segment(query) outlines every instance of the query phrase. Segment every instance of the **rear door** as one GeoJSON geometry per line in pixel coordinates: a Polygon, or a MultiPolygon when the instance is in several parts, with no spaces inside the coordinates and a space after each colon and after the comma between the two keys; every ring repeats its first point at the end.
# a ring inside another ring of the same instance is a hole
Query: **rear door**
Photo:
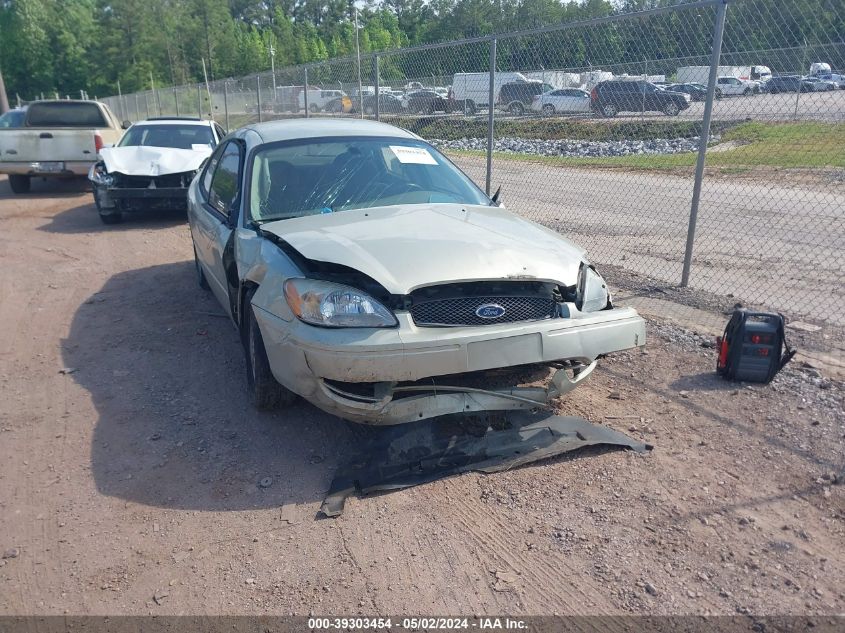
{"type": "Polygon", "coordinates": [[[230,291],[227,273],[234,261],[230,239],[237,221],[237,210],[241,193],[241,178],[243,163],[243,148],[239,140],[229,140],[218,154],[214,155],[200,185],[200,195],[203,199],[201,207],[194,216],[195,241],[198,256],[206,272],[209,285],[220,303],[229,310],[233,307],[229,299],[235,297],[230,291]]]}

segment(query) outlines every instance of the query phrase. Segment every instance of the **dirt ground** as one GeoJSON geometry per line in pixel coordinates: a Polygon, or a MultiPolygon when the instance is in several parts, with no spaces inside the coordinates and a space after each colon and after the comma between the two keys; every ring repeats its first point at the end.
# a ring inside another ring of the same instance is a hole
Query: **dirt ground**
{"type": "Polygon", "coordinates": [[[256,413],[246,401],[242,354],[236,333],[212,298],[195,286],[189,232],[183,216],[162,214],[107,228],[98,221],[90,195],[77,183],[35,184],[33,195],[15,198],[0,178],[0,516],[0,614],[599,614],[784,614],[841,613],[845,608],[845,486],[845,419],[842,384],[793,365],[770,386],[733,385],[713,377],[713,352],[706,340],[669,322],[650,321],[647,349],[604,360],[588,382],[563,402],[563,411],[617,428],[655,446],[649,454],[594,449],[495,475],[468,474],[398,492],[348,500],[341,518],[319,519],[317,511],[337,466],[356,439],[346,424],[303,403],[275,413],[256,413]]]}

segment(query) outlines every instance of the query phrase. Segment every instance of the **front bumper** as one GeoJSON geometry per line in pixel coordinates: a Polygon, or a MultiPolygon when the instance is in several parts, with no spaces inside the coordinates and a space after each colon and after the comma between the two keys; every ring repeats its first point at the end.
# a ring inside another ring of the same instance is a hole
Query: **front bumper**
{"type": "MultiPolygon", "coordinates": [[[[645,323],[632,308],[617,308],[574,318],[478,327],[444,328],[417,328],[407,313],[396,313],[401,325],[395,329],[332,329],[313,327],[296,320],[286,321],[257,306],[256,314],[273,374],[281,384],[328,412],[350,420],[375,424],[395,424],[462,411],[517,408],[526,407],[515,390],[507,390],[506,397],[460,390],[401,398],[382,398],[375,402],[364,402],[344,396],[326,384],[324,380],[354,383],[394,383],[526,365],[568,361],[589,369],[582,372],[582,378],[588,374],[597,358],[608,353],[645,345],[645,323]]],[[[540,407],[546,403],[534,389],[525,394],[540,407]]],[[[574,387],[561,379],[556,380],[557,393],[563,393],[574,387]]]]}
{"type": "Polygon", "coordinates": [[[158,199],[162,198],[173,199],[186,199],[188,187],[148,188],[127,188],[113,187],[107,189],[108,195],[113,199],[158,199]]]}

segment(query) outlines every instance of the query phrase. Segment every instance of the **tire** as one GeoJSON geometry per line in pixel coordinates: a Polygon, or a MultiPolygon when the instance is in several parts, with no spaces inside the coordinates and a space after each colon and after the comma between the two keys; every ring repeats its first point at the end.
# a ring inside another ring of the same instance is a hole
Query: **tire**
{"type": "Polygon", "coordinates": [[[250,302],[255,291],[251,291],[246,297],[244,307],[245,314],[244,329],[244,340],[247,380],[250,397],[255,407],[260,410],[269,410],[282,406],[288,406],[295,401],[296,395],[278,383],[272,374],[261,334],[250,302]]]}
{"type": "Polygon", "coordinates": [[[309,109],[311,113],[315,113],[319,112],[320,108],[315,104],[309,104],[309,109]]]}
{"type": "Polygon", "coordinates": [[[605,117],[610,118],[615,117],[618,113],[617,107],[612,104],[607,104],[600,107],[601,114],[605,117]]]}
{"type": "Polygon", "coordinates": [[[474,115],[477,111],[475,102],[471,100],[466,100],[464,107],[464,111],[469,115],[474,115]]]}
{"type": "Polygon", "coordinates": [[[19,175],[9,175],[9,182],[12,192],[16,194],[25,194],[30,192],[31,186],[31,180],[29,176],[19,175]]]}
{"type": "Polygon", "coordinates": [[[676,116],[680,113],[680,108],[677,103],[673,102],[669,102],[664,106],[663,111],[667,116],[676,116]]]}
{"type": "Polygon", "coordinates": [[[752,92],[751,88],[746,87],[742,94],[745,96],[750,96],[752,92]]]}
{"type": "Polygon", "coordinates": [[[368,106],[364,108],[364,113],[367,115],[373,115],[374,113],[374,109],[370,106],[368,106]]]}
{"type": "Polygon", "coordinates": [[[204,272],[198,259],[195,246],[193,250],[194,254],[195,269],[197,280],[198,286],[205,291],[209,291],[210,287],[204,272]]]}
{"type": "Polygon", "coordinates": [[[555,108],[553,104],[544,104],[542,107],[542,112],[547,116],[551,116],[555,114],[556,112],[555,108]]]}
{"type": "Polygon", "coordinates": [[[523,115],[525,110],[523,104],[520,102],[516,102],[508,105],[508,112],[513,115],[518,116],[523,115]]]}
{"type": "Polygon", "coordinates": [[[715,91],[715,95],[717,99],[721,99],[723,97],[723,93],[722,90],[717,88],[715,91]]]}
{"type": "Polygon", "coordinates": [[[94,187],[93,194],[95,205],[99,216],[102,223],[109,225],[121,223],[123,220],[123,214],[119,209],[107,210],[102,207],[100,201],[96,187],[94,187]]]}

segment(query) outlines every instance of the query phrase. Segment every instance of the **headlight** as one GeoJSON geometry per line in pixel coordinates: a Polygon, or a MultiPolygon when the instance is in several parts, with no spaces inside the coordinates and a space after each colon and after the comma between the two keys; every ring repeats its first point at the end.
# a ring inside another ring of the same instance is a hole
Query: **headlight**
{"type": "Polygon", "coordinates": [[[317,280],[298,278],[286,281],[284,285],[284,293],[288,304],[295,315],[302,321],[309,324],[330,327],[364,327],[375,328],[394,327],[399,323],[393,314],[383,305],[363,292],[348,286],[317,280]]]}
{"type": "Polygon", "coordinates": [[[91,169],[89,173],[89,179],[96,184],[106,186],[110,186],[114,184],[114,177],[106,172],[105,166],[100,163],[96,163],[91,169]]]}
{"type": "Polygon", "coordinates": [[[590,312],[599,311],[605,309],[610,302],[610,296],[605,282],[601,276],[595,271],[593,267],[587,264],[582,264],[580,270],[577,291],[576,305],[581,312],[590,312]]]}

